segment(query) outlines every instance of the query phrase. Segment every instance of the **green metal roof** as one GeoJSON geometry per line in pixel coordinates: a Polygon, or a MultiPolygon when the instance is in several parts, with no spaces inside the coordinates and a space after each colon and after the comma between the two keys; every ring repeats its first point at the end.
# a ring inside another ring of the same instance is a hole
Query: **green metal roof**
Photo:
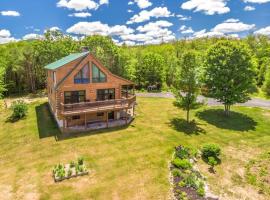
{"type": "Polygon", "coordinates": [[[45,70],[46,69],[54,70],[62,66],[75,60],[88,54],[90,52],[86,51],[88,52],[78,53],[74,53],[62,58],[61,59],[49,64],[45,66],[45,70]]]}

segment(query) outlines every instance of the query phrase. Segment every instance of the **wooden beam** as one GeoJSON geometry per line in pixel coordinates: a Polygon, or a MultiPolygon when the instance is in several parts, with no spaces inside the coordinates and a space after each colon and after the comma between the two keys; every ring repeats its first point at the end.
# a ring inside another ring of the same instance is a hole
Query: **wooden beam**
{"type": "Polygon", "coordinates": [[[126,122],[126,126],[127,124],[127,118],[128,114],[127,113],[127,108],[126,110],[126,118],[125,116],[126,122]]]}
{"type": "Polygon", "coordinates": [[[106,112],[106,126],[108,129],[108,112],[106,112]]]}
{"type": "Polygon", "coordinates": [[[84,116],[85,116],[85,129],[87,129],[87,123],[86,112],[84,116]]]}

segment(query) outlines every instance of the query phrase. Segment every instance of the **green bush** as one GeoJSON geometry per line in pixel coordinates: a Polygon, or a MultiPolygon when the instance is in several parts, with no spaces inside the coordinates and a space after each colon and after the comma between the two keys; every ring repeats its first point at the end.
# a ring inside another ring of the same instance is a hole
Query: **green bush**
{"type": "Polygon", "coordinates": [[[83,165],[84,164],[84,160],[83,157],[79,157],[81,158],[78,158],[78,163],[79,165],[83,165]]]}
{"type": "Polygon", "coordinates": [[[70,166],[71,168],[75,167],[75,162],[73,161],[70,162],[70,166]]]}
{"type": "Polygon", "coordinates": [[[68,176],[71,176],[72,174],[72,170],[70,168],[68,171],[68,176]]]}
{"type": "Polygon", "coordinates": [[[62,178],[65,177],[65,169],[63,165],[61,164],[59,164],[55,166],[53,170],[53,174],[57,176],[56,177],[62,178]]]}
{"type": "Polygon", "coordinates": [[[26,116],[28,111],[28,109],[27,104],[20,100],[13,102],[11,108],[13,113],[12,114],[11,118],[14,120],[18,120],[26,116]]]}
{"type": "Polygon", "coordinates": [[[192,165],[188,159],[185,159],[175,158],[172,162],[173,165],[178,168],[185,169],[191,169],[192,167],[192,165]]]}
{"type": "Polygon", "coordinates": [[[182,147],[178,149],[177,149],[175,154],[176,156],[177,157],[181,159],[184,159],[189,158],[189,152],[187,148],[183,147],[182,147]]]}
{"type": "Polygon", "coordinates": [[[207,162],[209,157],[213,157],[217,160],[218,160],[220,155],[221,151],[220,147],[216,144],[205,144],[202,148],[202,158],[206,160],[207,162]]]}
{"type": "Polygon", "coordinates": [[[212,168],[218,164],[217,160],[213,157],[208,157],[208,163],[212,168]]]}
{"type": "Polygon", "coordinates": [[[173,169],[172,171],[172,175],[175,177],[182,177],[182,172],[178,169],[173,169]]]}
{"type": "Polygon", "coordinates": [[[198,195],[203,197],[204,195],[205,197],[205,191],[204,187],[199,187],[196,192],[197,192],[198,195]]]}

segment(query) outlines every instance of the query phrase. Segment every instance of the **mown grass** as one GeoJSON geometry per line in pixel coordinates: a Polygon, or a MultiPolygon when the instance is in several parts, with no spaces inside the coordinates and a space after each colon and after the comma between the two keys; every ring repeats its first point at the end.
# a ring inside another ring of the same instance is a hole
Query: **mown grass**
{"type": "Polygon", "coordinates": [[[268,198],[263,194],[257,194],[255,189],[249,188],[250,194],[240,191],[238,187],[245,189],[249,186],[245,179],[241,180],[242,186],[238,186],[235,181],[239,182],[245,175],[237,169],[244,169],[246,163],[252,158],[270,149],[270,111],[257,108],[234,107],[231,119],[224,118],[219,108],[202,108],[191,113],[194,120],[194,127],[185,127],[183,120],[185,116],[184,112],[174,107],[172,99],[156,98],[138,98],[137,117],[129,127],[63,136],[59,132],[48,111],[45,102],[32,103],[29,107],[29,113],[26,118],[15,123],[6,122],[10,112],[0,112],[0,199],[111,199],[169,199],[170,185],[168,179],[168,164],[175,146],[180,144],[201,147],[203,143],[218,143],[222,148],[223,152],[221,165],[217,166],[215,175],[209,173],[205,164],[199,163],[202,167],[202,172],[207,176],[211,188],[214,192],[230,199],[239,199],[239,195],[258,195],[261,199],[268,198]],[[60,183],[54,183],[50,173],[56,163],[68,163],[80,156],[84,157],[91,175],[68,180],[60,183]]]}

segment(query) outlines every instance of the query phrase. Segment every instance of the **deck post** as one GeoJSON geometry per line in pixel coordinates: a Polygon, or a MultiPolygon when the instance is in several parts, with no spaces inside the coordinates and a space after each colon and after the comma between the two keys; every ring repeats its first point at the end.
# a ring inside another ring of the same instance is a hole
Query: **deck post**
{"type": "Polygon", "coordinates": [[[108,129],[108,112],[106,112],[106,126],[108,129]]]}
{"type": "Polygon", "coordinates": [[[126,108],[126,114],[125,121],[126,119],[126,124],[127,126],[127,121],[128,113],[127,112],[128,110],[126,108]]]}
{"type": "Polygon", "coordinates": [[[87,123],[86,112],[84,116],[85,118],[85,129],[87,129],[87,123]]]}

